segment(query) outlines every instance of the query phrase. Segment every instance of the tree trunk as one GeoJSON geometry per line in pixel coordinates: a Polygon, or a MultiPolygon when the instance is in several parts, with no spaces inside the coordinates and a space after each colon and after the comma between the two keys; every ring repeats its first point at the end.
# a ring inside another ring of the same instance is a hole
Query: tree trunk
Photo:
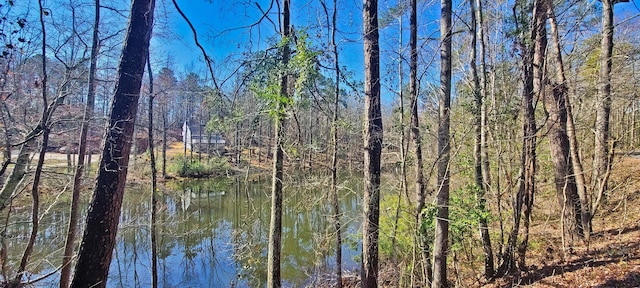
{"type": "Polygon", "coordinates": [[[484,31],[485,29],[482,0],[476,0],[477,4],[476,14],[477,28],[477,38],[476,38],[480,45],[481,81],[481,93],[482,97],[481,116],[481,152],[483,179],[485,191],[486,193],[491,187],[491,173],[488,152],[488,134],[487,130],[488,124],[488,100],[487,102],[489,91],[488,93],[487,84],[488,80],[486,60],[486,49],[484,31]]]}
{"type": "Polygon", "coordinates": [[[362,266],[361,275],[362,287],[366,288],[377,287],[378,269],[378,252],[380,189],[380,170],[383,135],[383,128],[380,99],[380,73],[379,62],[380,58],[378,22],[378,0],[365,0],[363,9],[364,37],[364,58],[365,74],[364,91],[365,95],[364,124],[364,187],[363,220],[362,266]]]}
{"type": "Polygon", "coordinates": [[[565,72],[560,45],[559,35],[553,6],[551,4],[547,7],[550,22],[551,34],[554,43],[553,48],[556,59],[558,84],[556,89],[564,92],[562,96],[564,103],[566,115],[566,132],[569,144],[570,159],[576,186],[576,192],[579,198],[580,212],[580,221],[583,234],[587,243],[589,242],[591,227],[591,216],[584,172],[579,154],[578,141],[577,141],[567,82],[565,72]]]}
{"type": "Polygon", "coordinates": [[[608,144],[610,133],[609,126],[609,122],[611,106],[611,75],[613,43],[613,34],[614,30],[613,23],[613,0],[602,0],[602,32],[600,62],[600,70],[599,74],[598,91],[596,101],[596,112],[595,133],[593,169],[592,182],[592,186],[597,193],[602,194],[606,189],[607,183],[604,182],[604,176],[609,167],[608,158],[608,144]]]}
{"type": "Polygon", "coordinates": [[[106,138],[98,171],[97,181],[87,217],[87,222],[71,287],[105,287],[116,237],[126,179],[133,132],[136,116],[141,84],[149,48],[149,42],[151,35],[155,0],[133,0],[131,6],[130,21],[118,70],[116,86],[106,138]]]}
{"type": "Polygon", "coordinates": [[[424,221],[422,211],[424,209],[426,197],[423,170],[422,141],[419,123],[418,104],[418,90],[417,67],[418,58],[417,43],[417,0],[411,0],[410,5],[410,75],[409,84],[411,123],[411,133],[414,146],[414,152],[416,159],[415,171],[416,173],[416,184],[415,184],[417,204],[416,205],[416,229],[418,229],[417,238],[417,247],[421,261],[417,264],[423,269],[420,269],[424,281],[431,282],[431,278],[432,274],[429,249],[429,243],[426,242],[425,236],[420,233],[421,223],[424,221]]]}
{"type": "Polygon", "coordinates": [[[151,172],[152,183],[151,200],[151,257],[152,287],[154,288],[158,287],[157,247],[157,240],[156,242],[157,226],[156,224],[157,220],[157,177],[156,160],[154,150],[153,117],[153,103],[155,96],[153,87],[154,87],[152,67],[150,61],[150,52],[147,55],[147,71],[149,78],[148,122],[148,136],[151,172]]]}
{"type": "MultiPolygon", "coordinates": [[[[37,234],[39,227],[39,193],[40,195],[39,187],[45,156],[49,138],[49,129],[45,127],[43,130],[43,138],[38,160],[34,175],[31,193],[32,199],[32,224],[30,236],[19,265],[16,276],[8,287],[22,287],[21,280],[26,269],[26,266],[31,255],[36,241],[37,234]]],[[[42,96],[45,100],[43,119],[42,121],[47,122],[48,115],[46,101],[46,96],[42,96]]],[[[43,95],[46,94],[46,75],[43,81],[43,95]]],[[[42,10],[42,6],[40,6],[41,12],[42,10]]]]}
{"type": "MultiPolygon", "coordinates": [[[[476,199],[478,209],[482,212],[486,212],[486,199],[485,197],[487,184],[485,185],[483,169],[483,147],[486,136],[483,135],[483,121],[485,116],[484,102],[486,90],[481,86],[476,62],[477,56],[477,40],[482,41],[482,37],[481,28],[477,29],[477,23],[482,23],[481,0],[470,1],[471,17],[472,17],[471,26],[472,42],[471,44],[472,54],[470,66],[472,71],[474,102],[474,128],[475,132],[474,155],[474,167],[476,190],[476,199]]],[[[487,220],[484,216],[479,219],[479,229],[483,247],[484,257],[484,273],[486,279],[491,279],[494,273],[493,252],[489,233],[487,220]]]]}
{"type": "MultiPolygon", "coordinates": [[[[610,128],[611,94],[611,75],[613,47],[614,45],[613,41],[614,27],[613,22],[614,4],[622,2],[629,2],[629,0],[602,0],[602,32],[600,62],[600,67],[597,98],[596,96],[596,112],[594,152],[592,183],[592,187],[597,194],[596,198],[601,199],[607,189],[609,176],[611,167],[611,157],[609,149],[610,128]]],[[[598,200],[591,209],[592,215],[596,213],[600,202],[598,200]]]]}
{"type": "Polygon", "coordinates": [[[71,141],[67,141],[66,146],[65,144],[66,149],[65,154],[66,154],[67,166],[67,171],[69,174],[72,170],[72,155],[71,151],[72,145],[71,141]]]}
{"type": "Polygon", "coordinates": [[[531,38],[534,43],[533,47],[524,46],[526,58],[523,63],[528,66],[524,68],[524,87],[523,91],[524,109],[524,141],[525,165],[523,169],[524,173],[523,198],[523,226],[522,239],[518,248],[518,264],[521,270],[526,268],[526,252],[528,244],[530,223],[536,189],[535,184],[535,176],[537,168],[537,157],[536,153],[537,141],[537,126],[535,118],[535,104],[537,97],[541,90],[538,81],[539,77],[535,74],[542,73],[541,66],[543,59],[541,44],[537,41],[540,31],[545,24],[541,22],[542,16],[538,16],[546,11],[541,9],[541,0],[536,0],[533,11],[533,26],[531,30],[532,35],[531,38]]]}
{"type": "Polygon", "coordinates": [[[162,134],[162,166],[161,171],[163,179],[167,178],[166,168],[167,158],[167,114],[165,105],[163,102],[162,107],[163,107],[162,112],[162,125],[163,129],[162,134]]]}
{"type": "Polygon", "coordinates": [[[29,162],[29,153],[32,152],[36,143],[36,137],[40,130],[40,127],[37,128],[27,135],[27,140],[22,144],[15,163],[14,167],[5,183],[0,191],[0,210],[4,209],[10,201],[14,192],[26,174],[26,170],[29,162]]]}
{"type": "MultiPolygon", "coordinates": [[[[400,124],[400,150],[401,172],[401,188],[397,194],[398,194],[394,219],[394,224],[391,236],[392,246],[392,261],[397,262],[397,233],[401,210],[401,202],[404,194],[408,200],[407,160],[406,154],[408,149],[406,136],[404,107],[405,105],[403,89],[404,84],[403,73],[403,60],[401,56],[398,60],[398,85],[400,124]]],[[[398,52],[400,56],[404,48],[403,37],[403,15],[400,15],[399,20],[399,42],[398,52]]],[[[415,256],[412,267],[415,267],[415,256]]],[[[415,273],[412,273],[412,280],[415,273]]],[[[416,253],[416,249],[414,249],[414,254],[416,253]]]]}
{"type": "Polygon", "coordinates": [[[447,272],[446,267],[448,250],[449,216],[449,172],[450,148],[450,119],[452,64],[452,42],[451,38],[452,32],[452,0],[441,0],[441,17],[440,26],[441,40],[442,44],[440,50],[441,65],[440,78],[439,105],[438,146],[438,153],[439,157],[437,161],[438,173],[438,191],[436,197],[437,208],[434,246],[433,277],[432,288],[448,287],[447,278],[447,272]]]}
{"type": "Polygon", "coordinates": [[[60,281],[60,288],[65,288],[69,287],[71,280],[72,264],[72,260],[74,252],[75,241],[77,233],[79,211],[78,210],[82,180],[84,169],[84,158],[87,151],[87,137],[94,108],[96,83],[95,78],[97,68],[97,61],[99,50],[99,32],[100,10],[100,0],[95,0],[95,14],[91,55],[88,85],[87,100],[84,112],[80,135],[77,164],[74,176],[72,195],[72,200],[70,210],[69,223],[65,245],[60,281]]]}
{"type": "MultiPolygon", "coordinates": [[[[285,135],[284,129],[285,125],[287,105],[281,101],[279,101],[276,108],[277,109],[274,122],[274,146],[271,203],[271,213],[269,231],[268,254],[267,287],[281,287],[281,245],[282,223],[282,216],[283,194],[282,189],[283,183],[283,143],[285,135]]],[[[290,35],[290,0],[284,0],[282,14],[282,39],[288,39],[290,35]]],[[[283,71],[281,76],[280,87],[280,97],[285,99],[289,98],[288,79],[288,75],[283,71]]],[[[282,47],[282,65],[286,67],[289,61],[290,53],[289,42],[282,47]]]]}
{"type": "MultiPolygon", "coordinates": [[[[534,49],[532,45],[526,43],[535,41],[537,26],[540,24],[535,20],[539,18],[534,16],[529,39],[518,39],[518,45],[522,55],[522,75],[523,87],[522,91],[523,117],[523,142],[521,160],[520,166],[519,187],[514,199],[513,206],[513,225],[501,258],[501,264],[498,270],[498,275],[504,275],[515,271],[517,267],[516,260],[522,269],[525,264],[525,259],[529,234],[529,226],[535,191],[536,155],[536,144],[537,139],[536,135],[537,129],[535,119],[534,69],[533,65],[534,49]],[[520,225],[521,219],[523,222],[523,229],[522,236],[520,236],[520,225]],[[523,240],[518,244],[519,238],[523,240]]],[[[537,15],[541,6],[537,3],[541,0],[536,0],[533,10],[533,15],[537,15]]]]}
{"type": "Polygon", "coordinates": [[[331,172],[331,195],[333,210],[334,225],[336,237],[336,246],[335,250],[336,266],[336,288],[342,288],[342,245],[341,222],[340,206],[337,185],[338,146],[338,123],[339,111],[340,89],[340,73],[338,48],[336,40],[337,24],[337,0],[333,0],[333,10],[331,19],[331,43],[334,60],[335,76],[335,83],[333,109],[331,141],[332,145],[331,172]]]}
{"type": "MultiPolygon", "coordinates": [[[[553,49],[556,58],[557,76],[559,83],[552,83],[552,92],[545,95],[545,107],[548,112],[547,125],[549,129],[549,139],[551,155],[554,167],[555,182],[558,200],[563,213],[564,238],[572,241],[574,237],[582,236],[587,234],[588,224],[583,221],[589,219],[584,217],[583,209],[586,208],[582,204],[586,199],[578,193],[578,189],[570,146],[570,141],[568,133],[568,89],[565,81],[563,64],[556,22],[551,1],[545,0],[547,15],[550,20],[551,33],[554,44],[553,49]]],[[[546,38],[546,31],[539,36],[546,38]]],[[[544,25],[541,29],[545,29],[544,25]]]]}

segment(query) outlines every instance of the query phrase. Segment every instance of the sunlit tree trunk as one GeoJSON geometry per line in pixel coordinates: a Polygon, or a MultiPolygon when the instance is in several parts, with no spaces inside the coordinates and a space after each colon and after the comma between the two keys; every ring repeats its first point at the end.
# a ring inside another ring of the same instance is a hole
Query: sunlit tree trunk
{"type": "Polygon", "coordinates": [[[432,274],[429,247],[424,235],[421,234],[420,229],[423,218],[422,211],[424,208],[426,195],[423,171],[422,141],[419,123],[418,105],[418,90],[417,67],[418,60],[417,39],[417,0],[410,0],[410,8],[410,75],[409,83],[411,126],[410,124],[416,162],[415,167],[416,177],[415,184],[417,204],[416,205],[416,228],[417,246],[416,248],[419,252],[419,263],[415,264],[422,268],[420,270],[423,281],[431,282],[431,278],[432,274]]]}
{"type": "MultiPolygon", "coordinates": [[[[583,235],[584,224],[581,220],[582,211],[581,198],[578,193],[575,174],[573,170],[572,158],[570,154],[570,143],[567,128],[568,120],[567,98],[568,90],[565,82],[563,65],[559,47],[557,26],[553,17],[552,2],[545,0],[545,16],[550,18],[552,38],[554,42],[553,49],[555,55],[558,83],[552,83],[543,76],[537,81],[543,81],[542,85],[548,82],[552,85],[550,93],[544,94],[545,106],[548,113],[547,123],[551,156],[554,168],[555,184],[558,201],[562,212],[564,240],[573,241],[574,237],[579,237],[583,235]]],[[[546,27],[541,25],[541,31],[537,36],[543,38],[538,41],[543,42],[542,53],[546,50],[546,27]]]]}
{"type": "Polygon", "coordinates": [[[87,222],[71,287],[105,287],[116,237],[127,173],[141,84],[149,48],[149,42],[151,37],[155,0],[132,0],[130,18],[118,71],[114,97],[111,108],[110,118],[105,135],[106,139],[99,166],[97,181],[87,217],[87,222]]]}
{"type": "MultiPolygon", "coordinates": [[[[267,283],[267,287],[281,287],[281,247],[283,194],[282,190],[283,184],[283,162],[284,158],[283,147],[286,112],[287,107],[282,101],[278,101],[274,124],[275,130],[274,137],[274,145],[271,198],[271,214],[269,230],[267,283]]],[[[284,0],[282,9],[282,39],[288,42],[290,34],[290,0],[284,0]]],[[[281,75],[280,90],[280,97],[289,99],[288,76],[284,70],[281,75]]],[[[286,67],[289,61],[290,53],[290,49],[288,43],[282,47],[282,64],[286,67]]]]}
{"type": "Polygon", "coordinates": [[[378,271],[378,249],[380,197],[380,170],[383,133],[383,127],[380,102],[380,73],[379,62],[380,58],[378,20],[378,0],[364,0],[363,14],[364,30],[364,56],[365,75],[364,90],[365,94],[364,125],[364,187],[363,220],[362,265],[361,275],[362,287],[366,288],[377,287],[378,271]]]}
{"type": "MultiPolygon", "coordinates": [[[[474,175],[477,192],[475,193],[478,209],[483,212],[486,212],[486,199],[485,197],[487,185],[485,181],[485,177],[483,155],[483,146],[486,141],[485,131],[483,131],[486,110],[483,102],[486,97],[486,87],[481,85],[478,74],[477,63],[477,41],[483,42],[482,37],[482,10],[481,0],[470,1],[471,15],[472,19],[471,24],[471,32],[472,36],[471,49],[472,49],[470,66],[472,71],[474,102],[474,130],[475,134],[474,151],[474,175]],[[478,29],[478,23],[480,23],[480,29],[478,29]]],[[[487,220],[484,216],[479,219],[479,229],[483,247],[484,257],[484,273],[486,279],[490,279],[494,273],[493,251],[491,244],[487,220]]],[[[485,56],[482,52],[480,56],[485,56]]]]}
{"type": "Polygon", "coordinates": [[[608,155],[608,145],[610,134],[609,124],[610,120],[611,101],[611,75],[613,43],[613,34],[614,30],[613,21],[613,7],[615,0],[602,0],[602,30],[599,79],[596,106],[595,138],[592,183],[595,190],[599,194],[604,193],[607,187],[605,180],[605,174],[609,168],[608,155]]]}
{"type": "Polygon", "coordinates": [[[609,139],[611,135],[610,126],[610,116],[612,99],[611,96],[611,76],[613,49],[614,44],[613,40],[614,28],[614,13],[613,8],[616,3],[625,2],[629,2],[629,0],[601,0],[602,6],[602,32],[600,56],[600,67],[598,85],[598,91],[596,99],[596,111],[594,153],[592,180],[592,186],[596,194],[596,199],[591,210],[594,214],[599,207],[601,199],[608,187],[608,182],[611,166],[610,144],[609,139]]]}
{"type": "Polygon", "coordinates": [[[551,2],[547,7],[549,16],[551,32],[551,36],[553,40],[553,51],[555,55],[557,68],[556,75],[558,83],[554,89],[563,94],[558,101],[564,101],[566,117],[566,132],[569,144],[570,159],[576,186],[576,192],[578,196],[580,204],[580,220],[582,231],[588,244],[591,230],[591,221],[590,210],[585,177],[581,159],[578,152],[579,151],[569,94],[567,80],[565,74],[564,64],[561,50],[558,30],[553,5],[551,2]]]}
{"type": "Polygon", "coordinates": [[[163,126],[162,135],[162,166],[161,171],[163,179],[167,178],[166,168],[167,158],[167,118],[166,103],[162,103],[162,128],[163,126]]]}
{"type": "Polygon", "coordinates": [[[449,218],[449,173],[450,151],[450,124],[452,61],[452,0],[441,0],[441,8],[440,31],[441,36],[440,61],[441,65],[440,76],[439,107],[438,144],[438,155],[437,166],[438,173],[436,203],[437,207],[436,218],[435,236],[433,252],[433,277],[432,288],[448,287],[447,278],[447,272],[446,267],[448,250],[449,218]]]}

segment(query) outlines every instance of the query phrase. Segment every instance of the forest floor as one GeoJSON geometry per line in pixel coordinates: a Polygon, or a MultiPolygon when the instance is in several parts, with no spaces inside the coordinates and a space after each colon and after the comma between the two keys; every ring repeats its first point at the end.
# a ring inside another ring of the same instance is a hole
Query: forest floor
{"type": "MultiPolygon", "coordinates": [[[[566,238],[563,246],[557,200],[554,192],[548,189],[540,188],[550,192],[536,196],[532,219],[527,257],[527,269],[518,273],[488,281],[482,277],[482,264],[480,260],[481,251],[474,251],[477,259],[472,263],[465,263],[461,259],[457,266],[449,261],[449,278],[452,287],[578,287],[619,288],[624,287],[635,288],[640,287],[640,157],[633,154],[622,157],[615,165],[610,179],[611,191],[606,195],[602,205],[593,220],[593,232],[589,243],[577,238],[571,245],[566,238]]],[[[399,272],[397,265],[392,263],[382,263],[380,269],[379,283],[381,287],[397,287],[399,272]]],[[[348,278],[342,278],[346,287],[359,287],[359,275],[355,272],[349,274],[348,278]]]]}
{"type": "Polygon", "coordinates": [[[608,195],[593,220],[593,235],[588,244],[581,240],[576,240],[573,246],[566,245],[563,250],[559,221],[548,220],[557,216],[557,204],[550,202],[556,199],[537,199],[536,209],[539,213],[533,217],[529,250],[527,254],[528,270],[517,275],[498,279],[484,287],[511,287],[515,286],[544,287],[640,287],[640,159],[636,157],[625,157],[615,165],[611,178],[612,191],[608,195]]]}

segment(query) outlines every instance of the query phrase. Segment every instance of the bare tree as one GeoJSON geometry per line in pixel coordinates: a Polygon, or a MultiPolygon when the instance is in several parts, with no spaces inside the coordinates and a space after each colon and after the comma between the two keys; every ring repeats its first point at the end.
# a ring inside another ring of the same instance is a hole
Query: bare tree
{"type": "Polygon", "coordinates": [[[378,0],[365,0],[363,9],[364,37],[364,51],[365,79],[364,88],[365,98],[364,121],[364,187],[363,220],[362,265],[361,276],[362,286],[366,288],[377,287],[378,269],[378,244],[379,228],[381,155],[383,138],[383,131],[380,98],[380,69],[379,64],[380,56],[378,22],[378,0]]]}
{"type": "MultiPolygon", "coordinates": [[[[531,27],[523,30],[516,40],[522,59],[521,65],[523,86],[522,93],[523,135],[523,143],[520,162],[519,186],[513,201],[513,221],[507,244],[502,252],[501,263],[497,274],[502,275],[516,271],[516,260],[519,267],[524,267],[529,235],[529,227],[535,191],[535,178],[537,162],[536,154],[537,138],[537,125],[535,121],[535,102],[534,75],[534,68],[535,46],[538,46],[536,51],[541,51],[541,43],[536,42],[539,38],[537,34],[540,33],[541,18],[540,14],[547,12],[542,10],[541,0],[536,0],[533,7],[531,27]],[[523,226],[522,235],[520,235],[521,220],[523,226]],[[519,238],[523,240],[518,242],[519,238]]],[[[521,7],[516,3],[513,9],[528,9],[525,7],[521,7]]],[[[521,19],[516,16],[516,23],[520,24],[521,19]]]]}
{"type": "MultiPolygon", "coordinates": [[[[335,250],[336,266],[336,288],[342,288],[342,237],[340,205],[337,184],[338,148],[338,128],[340,93],[340,73],[338,48],[336,40],[337,24],[337,0],[333,0],[333,9],[331,14],[330,31],[331,47],[334,60],[335,77],[334,80],[335,82],[331,124],[331,144],[332,148],[331,163],[331,203],[333,210],[333,216],[336,244],[335,250]]],[[[327,19],[329,19],[329,13],[325,2],[321,0],[321,4],[324,8],[327,19]]]]}
{"type": "Polygon", "coordinates": [[[132,0],[130,18],[121,58],[118,70],[116,88],[111,108],[111,113],[99,168],[96,185],[87,217],[87,222],[71,287],[105,287],[116,237],[127,173],[133,133],[136,116],[141,84],[149,49],[155,4],[155,0],[132,0]]]}
{"type": "Polygon", "coordinates": [[[581,227],[585,241],[589,242],[591,230],[591,217],[585,177],[581,159],[578,152],[578,142],[576,138],[576,134],[574,120],[570,100],[567,80],[565,74],[565,70],[556,18],[554,10],[553,3],[548,3],[548,14],[553,44],[553,51],[557,68],[556,71],[556,81],[558,82],[553,84],[553,89],[554,97],[558,97],[557,102],[564,102],[564,112],[566,115],[566,134],[568,139],[571,167],[576,186],[576,190],[580,203],[580,219],[581,227]],[[561,95],[555,96],[556,92],[561,95]]]}
{"type": "Polygon", "coordinates": [[[451,39],[452,31],[452,0],[441,0],[441,7],[440,30],[441,37],[440,60],[440,79],[439,104],[438,147],[438,158],[437,162],[438,172],[438,186],[436,200],[437,205],[435,235],[433,255],[434,259],[433,264],[433,278],[432,287],[438,288],[447,286],[447,272],[446,267],[448,250],[449,214],[449,173],[450,151],[450,123],[452,64],[452,43],[451,39]]]}
{"type": "Polygon", "coordinates": [[[80,139],[78,151],[78,159],[74,177],[71,206],[70,210],[69,223],[66,240],[60,281],[60,288],[69,288],[71,275],[73,266],[71,265],[74,251],[78,218],[78,207],[80,199],[80,192],[82,184],[82,178],[84,170],[84,159],[87,149],[87,137],[89,126],[93,113],[95,98],[97,60],[99,51],[99,32],[100,10],[100,0],[95,0],[95,14],[92,41],[91,56],[88,80],[87,100],[84,112],[80,135],[80,139]]]}
{"type": "Polygon", "coordinates": [[[613,58],[614,12],[613,8],[615,4],[623,2],[629,2],[629,0],[601,0],[602,6],[602,34],[600,52],[600,67],[598,83],[598,91],[596,99],[596,116],[594,133],[595,133],[592,186],[596,194],[596,199],[592,209],[594,215],[598,208],[603,195],[607,189],[611,166],[611,160],[612,156],[610,151],[613,146],[610,142],[611,131],[610,130],[610,117],[612,100],[611,95],[611,73],[613,58]]]}
{"type": "MultiPolygon", "coordinates": [[[[474,130],[475,134],[474,151],[474,175],[476,187],[476,199],[478,207],[482,212],[486,212],[486,200],[485,196],[486,192],[488,177],[484,176],[488,174],[487,167],[484,167],[483,151],[486,140],[485,122],[486,114],[485,104],[486,94],[486,87],[484,65],[482,67],[483,83],[481,84],[477,66],[477,46],[479,40],[481,47],[481,62],[484,63],[484,45],[482,28],[482,0],[470,1],[471,27],[472,40],[471,45],[471,59],[470,63],[473,81],[474,107],[474,130]]],[[[483,247],[484,257],[484,273],[486,279],[490,279],[494,273],[493,250],[491,244],[487,219],[483,216],[479,221],[479,228],[483,247]]]]}
{"type": "Polygon", "coordinates": [[[41,119],[39,123],[42,133],[42,141],[36,168],[34,173],[34,177],[32,185],[31,194],[33,200],[32,205],[32,224],[30,236],[19,265],[17,273],[9,287],[20,287],[22,278],[34,247],[39,226],[39,207],[40,203],[39,196],[40,192],[39,189],[43,166],[49,140],[50,130],[49,124],[51,115],[55,109],[55,101],[50,107],[47,94],[47,73],[46,66],[47,62],[44,56],[46,52],[46,28],[44,18],[46,12],[43,6],[43,0],[38,0],[40,21],[42,32],[42,44],[41,48],[42,58],[42,76],[41,83],[42,91],[41,95],[43,104],[42,109],[41,119]]]}

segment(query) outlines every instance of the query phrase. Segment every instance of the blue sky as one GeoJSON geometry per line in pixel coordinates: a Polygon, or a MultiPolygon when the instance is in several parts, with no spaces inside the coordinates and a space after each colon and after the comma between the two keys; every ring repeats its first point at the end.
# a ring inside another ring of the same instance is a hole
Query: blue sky
{"type": "MultiPolygon", "coordinates": [[[[277,33],[278,17],[275,6],[269,14],[270,21],[264,18],[261,23],[254,26],[263,14],[258,7],[258,4],[263,11],[268,9],[270,1],[237,1],[177,0],[180,7],[194,25],[198,33],[199,40],[216,63],[218,73],[227,76],[238,64],[233,61],[241,58],[243,52],[263,50],[269,46],[269,39],[277,38],[277,33]]],[[[179,73],[191,70],[202,74],[207,70],[204,64],[202,54],[196,46],[191,32],[187,24],[175,10],[171,1],[165,0],[166,4],[160,4],[156,13],[162,14],[163,7],[169,12],[168,22],[166,27],[173,32],[169,40],[162,36],[154,39],[152,45],[155,59],[163,59],[169,56],[172,60],[174,68],[179,73]]],[[[343,30],[348,30],[341,34],[342,55],[341,60],[343,64],[353,71],[362,71],[363,65],[361,35],[361,17],[360,2],[353,0],[341,1],[346,4],[344,9],[339,10],[339,16],[343,30]]],[[[325,21],[324,14],[316,5],[318,1],[311,1],[305,2],[304,6],[297,6],[299,1],[292,1],[292,23],[296,29],[306,29],[308,34],[316,33],[318,23],[325,21]]]]}
{"type": "MultiPolygon", "coordinates": [[[[278,18],[276,7],[272,8],[267,19],[256,25],[258,20],[269,7],[271,0],[226,0],[222,1],[210,0],[176,0],[183,11],[192,22],[197,30],[199,39],[215,63],[215,71],[217,78],[227,77],[238,66],[243,52],[263,50],[270,45],[269,39],[277,38],[278,18]]],[[[171,0],[160,0],[157,5],[156,16],[158,25],[152,44],[152,58],[162,64],[156,64],[158,70],[168,62],[178,75],[195,72],[206,78],[209,73],[204,63],[202,54],[193,41],[193,35],[185,22],[176,11],[171,0]]],[[[363,80],[362,13],[362,0],[338,0],[339,39],[341,64],[353,73],[354,80],[363,80]]],[[[318,0],[309,0],[303,1],[291,0],[292,24],[298,29],[303,29],[314,38],[318,35],[326,42],[326,32],[319,26],[325,22],[325,16],[318,0]]],[[[381,62],[381,76],[388,92],[383,92],[383,97],[389,99],[393,97],[389,95],[397,83],[396,75],[395,53],[398,48],[398,24],[394,24],[381,30],[380,44],[382,53],[386,53],[381,62]]],[[[439,37],[438,27],[439,5],[438,1],[419,1],[420,38],[439,37]]],[[[634,23],[640,13],[639,0],[633,0],[629,3],[622,3],[615,6],[617,19],[631,19],[634,23]]],[[[380,14],[396,5],[397,1],[384,1],[379,1],[380,14]]],[[[424,58],[437,57],[437,48],[426,46],[422,53],[424,58]]],[[[459,5],[469,5],[465,2],[455,1],[453,9],[462,9],[459,5]]],[[[333,8],[331,0],[327,0],[329,14],[333,8]]],[[[436,74],[426,74],[435,84],[436,74]]],[[[432,65],[431,71],[437,71],[437,60],[432,65]]],[[[407,16],[405,22],[405,35],[408,33],[407,16]]],[[[404,36],[404,46],[408,45],[408,37],[404,36]]],[[[316,44],[322,46],[327,43],[316,44]]],[[[598,0],[586,0],[593,2],[598,0]]]]}
{"type": "MultiPolygon", "coordinates": [[[[247,0],[223,1],[193,0],[177,0],[180,7],[197,29],[199,40],[215,62],[217,78],[227,77],[239,64],[243,52],[263,50],[270,45],[269,39],[277,38],[278,15],[275,6],[269,16],[272,22],[264,19],[259,25],[253,26],[262,15],[261,9],[268,10],[270,0],[251,1],[247,0]]],[[[173,31],[168,38],[165,33],[159,32],[152,41],[152,57],[161,63],[155,70],[165,65],[169,55],[171,68],[175,70],[177,75],[183,75],[192,71],[204,76],[209,74],[200,51],[196,46],[191,32],[187,24],[177,12],[170,0],[158,1],[156,15],[165,26],[161,29],[173,31]]],[[[338,26],[340,31],[337,37],[340,53],[340,65],[350,71],[354,81],[363,81],[364,62],[362,36],[362,0],[338,0],[338,26]]],[[[323,43],[316,43],[318,49],[328,49],[328,40],[326,32],[326,16],[318,0],[299,1],[293,0],[291,4],[291,24],[298,30],[304,29],[312,39],[320,38],[323,43]]],[[[380,33],[381,61],[381,76],[384,82],[382,94],[384,103],[391,103],[394,98],[392,91],[397,90],[397,70],[398,30],[397,20],[391,25],[382,29],[380,33]]],[[[421,5],[419,18],[423,23],[419,34],[437,38],[439,10],[439,5],[421,5]]],[[[381,15],[388,9],[397,5],[397,1],[379,1],[379,10],[381,15]]],[[[331,14],[333,1],[327,0],[328,9],[331,14]]],[[[407,46],[409,37],[405,36],[403,45],[407,46]]],[[[408,36],[408,24],[405,24],[404,33],[408,36]]],[[[425,51],[436,56],[438,51],[425,51]]],[[[222,88],[230,89],[230,84],[222,88]]]]}

